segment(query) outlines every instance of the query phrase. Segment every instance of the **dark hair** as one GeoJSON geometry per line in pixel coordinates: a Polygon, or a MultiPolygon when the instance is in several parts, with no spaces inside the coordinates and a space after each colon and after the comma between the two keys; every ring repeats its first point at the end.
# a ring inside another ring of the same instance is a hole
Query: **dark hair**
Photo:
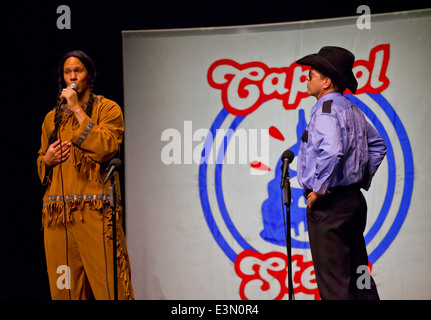
{"type": "MultiPolygon", "coordinates": [[[[334,87],[334,89],[336,92],[340,92],[342,93],[346,90],[346,86],[345,85],[341,85],[335,82],[333,77],[329,77],[331,80],[334,87]]],[[[314,69],[317,70],[320,74],[321,79],[328,77],[328,76],[323,73],[320,70],[314,69]]]]}
{"type": "MultiPolygon", "coordinates": [[[[93,93],[97,72],[95,65],[92,59],[87,55],[83,52],[78,50],[73,50],[75,51],[70,51],[63,55],[58,65],[57,70],[57,84],[58,90],[57,101],[57,105],[61,102],[60,96],[62,91],[66,86],[64,79],[64,64],[67,59],[71,57],[78,58],[84,65],[87,71],[90,85],[90,97],[87,106],[86,113],[90,118],[92,113],[93,107],[93,93]]],[[[48,146],[56,141],[58,132],[59,124],[59,108],[56,108],[56,111],[54,121],[55,126],[54,130],[50,134],[48,146]]]]}

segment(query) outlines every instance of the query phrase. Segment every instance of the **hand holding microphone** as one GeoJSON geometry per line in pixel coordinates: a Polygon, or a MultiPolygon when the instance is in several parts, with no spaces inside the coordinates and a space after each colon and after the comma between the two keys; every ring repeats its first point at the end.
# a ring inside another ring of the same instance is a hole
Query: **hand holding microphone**
{"type": "Polygon", "coordinates": [[[79,107],[80,109],[79,101],[77,93],[77,86],[75,83],[71,83],[68,87],[62,90],[60,97],[61,98],[60,105],[67,103],[70,110],[72,111],[76,111],[74,110],[79,107]]]}
{"type": "Polygon", "coordinates": [[[71,83],[67,88],[63,89],[61,95],[60,94],[61,100],[61,101],[58,107],[62,104],[67,103],[68,108],[75,114],[76,119],[77,119],[79,124],[81,125],[84,120],[86,116],[86,114],[82,108],[81,106],[82,102],[80,102],[77,91],[77,86],[75,83],[71,83]]]}

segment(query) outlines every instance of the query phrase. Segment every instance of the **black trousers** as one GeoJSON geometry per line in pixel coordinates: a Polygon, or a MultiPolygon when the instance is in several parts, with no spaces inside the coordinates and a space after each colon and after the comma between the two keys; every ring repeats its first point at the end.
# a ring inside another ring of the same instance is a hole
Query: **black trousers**
{"type": "Polygon", "coordinates": [[[307,210],[308,231],[311,251],[318,289],[322,300],[378,300],[379,297],[375,283],[368,271],[368,257],[363,233],[365,229],[367,213],[367,207],[365,199],[359,188],[355,185],[334,188],[331,193],[317,200],[311,209],[307,210]]]}

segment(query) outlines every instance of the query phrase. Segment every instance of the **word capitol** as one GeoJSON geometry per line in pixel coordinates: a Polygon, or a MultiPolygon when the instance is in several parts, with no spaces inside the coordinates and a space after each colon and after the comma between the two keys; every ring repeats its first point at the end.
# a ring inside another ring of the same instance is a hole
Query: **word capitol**
{"type": "MultiPolygon", "coordinates": [[[[246,62],[242,64],[230,59],[222,59],[214,62],[209,68],[207,74],[207,81],[212,88],[220,90],[222,103],[225,109],[230,113],[237,116],[244,116],[250,114],[263,105],[263,102],[273,99],[281,100],[285,109],[296,109],[304,98],[308,97],[306,84],[308,71],[310,67],[299,65],[294,62],[289,67],[272,68],[259,61],[246,62]]],[[[388,87],[390,81],[386,75],[390,53],[390,44],[380,44],[371,49],[368,60],[356,60],[353,67],[353,72],[358,82],[356,94],[369,93],[373,94],[380,93],[388,87]]],[[[350,92],[347,88],[346,93],[350,92]]]]}
{"type": "Polygon", "coordinates": [[[179,130],[173,128],[165,129],[161,135],[161,141],[167,141],[161,151],[161,159],[163,163],[167,165],[176,164],[200,164],[204,163],[211,164],[248,164],[254,162],[269,163],[269,129],[249,129],[239,128],[235,130],[230,128],[226,129],[217,129],[214,137],[212,132],[206,128],[200,128],[193,131],[192,121],[184,121],[183,134],[179,130]]]}

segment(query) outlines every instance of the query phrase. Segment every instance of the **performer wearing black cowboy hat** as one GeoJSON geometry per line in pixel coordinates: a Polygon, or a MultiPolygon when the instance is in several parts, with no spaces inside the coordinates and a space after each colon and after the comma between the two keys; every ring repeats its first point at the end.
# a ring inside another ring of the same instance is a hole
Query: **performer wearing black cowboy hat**
{"type": "Polygon", "coordinates": [[[321,299],[379,299],[375,283],[368,271],[368,258],[363,233],[366,225],[367,205],[364,197],[360,189],[368,190],[372,179],[386,153],[386,144],[378,133],[366,120],[363,113],[342,94],[347,87],[354,95],[357,88],[357,82],[352,71],[355,56],[344,48],[327,46],[320,49],[317,54],[308,55],[297,61],[298,64],[310,66],[307,86],[308,94],[317,98],[317,103],[312,107],[310,120],[303,135],[298,157],[297,180],[304,189],[307,200],[307,219],[309,240],[317,283],[321,299]]]}

